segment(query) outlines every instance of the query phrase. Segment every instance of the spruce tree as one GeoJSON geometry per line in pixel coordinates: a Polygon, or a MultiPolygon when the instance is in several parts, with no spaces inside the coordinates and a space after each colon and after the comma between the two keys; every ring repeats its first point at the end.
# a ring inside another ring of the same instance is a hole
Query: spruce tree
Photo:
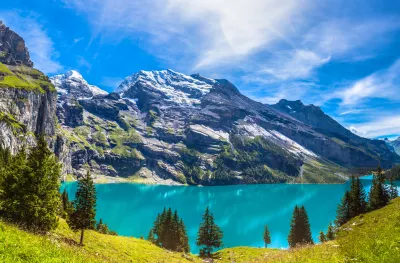
{"type": "Polygon", "coordinates": [[[373,176],[372,184],[371,189],[369,195],[369,201],[368,206],[370,210],[375,210],[383,207],[388,204],[388,203],[390,199],[390,194],[385,184],[385,178],[382,170],[379,165],[378,167],[377,174],[373,176]]]}
{"type": "Polygon", "coordinates": [[[39,136],[37,140],[36,146],[32,148],[27,157],[23,148],[12,160],[0,183],[0,190],[1,209],[0,213],[5,219],[21,225],[32,231],[45,232],[55,228],[58,222],[57,215],[60,206],[59,183],[59,179],[61,171],[60,166],[54,155],[47,146],[47,142],[43,136],[39,136]]]}
{"type": "Polygon", "coordinates": [[[340,226],[344,224],[350,220],[350,210],[351,196],[349,191],[346,191],[340,203],[337,208],[337,214],[336,218],[335,223],[337,226],[340,226]]]}
{"type": "Polygon", "coordinates": [[[153,229],[150,229],[147,239],[149,241],[153,243],[155,243],[155,240],[154,233],[153,229]]]}
{"type": "Polygon", "coordinates": [[[332,223],[330,221],[327,231],[326,236],[326,240],[333,240],[335,235],[332,223]]]}
{"type": "Polygon", "coordinates": [[[291,227],[290,232],[288,238],[288,242],[290,246],[291,247],[295,247],[299,245],[312,244],[314,244],[313,243],[308,216],[304,206],[300,207],[296,205],[294,209],[291,223],[291,227]]]}
{"type": "Polygon", "coordinates": [[[320,243],[324,243],[326,240],[326,239],[325,235],[323,231],[320,231],[318,239],[319,239],[320,243]]]}
{"type": "Polygon", "coordinates": [[[267,245],[271,243],[270,233],[267,225],[265,225],[263,238],[265,246],[266,248],[267,246],[267,245]]]}
{"type": "Polygon", "coordinates": [[[389,189],[389,193],[390,199],[394,199],[394,198],[398,197],[398,191],[397,187],[395,183],[395,179],[394,176],[391,176],[389,179],[390,186],[389,189]]]}
{"type": "Polygon", "coordinates": [[[68,222],[71,228],[76,231],[81,231],[80,245],[83,245],[84,234],[84,230],[89,229],[94,229],[96,222],[95,218],[96,212],[96,190],[92,179],[88,171],[85,177],[84,175],[78,182],[78,186],[77,191],[75,197],[74,206],[74,210],[69,218],[68,222]]]}
{"type": "Polygon", "coordinates": [[[197,240],[196,245],[200,247],[200,254],[203,255],[210,256],[213,248],[220,248],[223,244],[222,240],[223,236],[223,233],[220,227],[214,223],[214,218],[208,207],[207,207],[204,214],[202,218],[203,220],[199,227],[197,240]]]}
{"type": "Polygon", "coordinates": [[[185,226],[182,219],[180,219],[177,211],[172,212],[172,208],[164,209],[161,214],[158,214],[153,226],[148,235],[148,240],[157,245],[164,248],[175,251],[184,252],[189,252],[190,248],[188,243],[188,239],[185,226]]]}
{"type": "Polygon", "coordinates": [[[360,179],[361,178],[352,176],[351,180],[350,199],[349,207],[350,211],[350,218],[352,218],[359,215],[363,213],[365,213],[367,206],[366,198],[366,194],[360,179]]]}
{"type": "Polygon", "coordinates": [[[64,188],[64,190],[61,195],[61,217],[64,217],[62,218],[67,219],[69,215],[73,212],[74,206],[73,208],[73,204],[69,199],[69,197],[67,192],[64,188]]]}

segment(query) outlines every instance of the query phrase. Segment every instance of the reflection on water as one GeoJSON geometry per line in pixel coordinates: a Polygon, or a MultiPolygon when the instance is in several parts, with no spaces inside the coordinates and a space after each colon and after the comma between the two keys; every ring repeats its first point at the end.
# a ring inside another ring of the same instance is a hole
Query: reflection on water
{"type": "MultiPolygon", "coordinates": [[[[102,218],[112,230],[117,231],[119,235],[140,237],[142,235],[146,237],[157,215],[165,207],[170,207],[178,210],[187,227],[192,252],[198,253],[195,241],[202,214],[208,205],[215,216],[217,224],[221,226],[224,232],[224,247],[241,246],[263,247],[263,225],[268,224],[271,234],[272,242],[270,246],[275,248],[288,247],[287,238],[293,209],[296,204],[305,206],[309,216],[313,237],[316,241],[320,229],[325,231],[330,221],[334,221],[336,208],[344,192],[348,188],[348,184],[324,185],[296,185],[284,184],[262,185],[246,185],[211,187],[192,187],[125,184],[101,184],[96,186],[98,199],[97,204],[97,219],[102,218]]],[[[66,188],[70,196],[74,196],[76,189],[76,183],[64,183],[62,189],[66,188]]],[[[366,188],[370,188],[370,180],[364,178],[363,183],[366,188]]]]}

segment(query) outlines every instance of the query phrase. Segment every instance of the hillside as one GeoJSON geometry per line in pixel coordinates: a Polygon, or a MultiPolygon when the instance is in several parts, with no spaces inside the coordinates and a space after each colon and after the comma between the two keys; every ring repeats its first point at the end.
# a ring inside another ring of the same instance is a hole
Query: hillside
{"type": "Polygon", "coordinates": [[[343,262],[367,262],[374,263],[378,262],[387,263],[391,263],[400,262],[400,198],[397,198],[384,208],[354,218],[340,228],[337,238],[333,241],[322,244],[296,249],[284,250],[262,249],[243,247],[223,249],[216,256],[216,262],[297,262],[313,262],[317,263],[322,262],[330,262],[334,263],[343,262]]]}
{"type": "MultiPolygon", "coordinates": [[[[79,234],[71,231],[64,220],[60,220],[59,228],[45,236],[39,236],[26,232],[0,221],[0,262],[113,262],[203,262],[199,257],[167,251],[156,246],[145,240],[134,238],[105,235],[92,231],[85,231],[85,246],[81,247],[76,244],[79,239],[79,234]]],[[[214,256],[215,262],[307,262],[369,262],[374,263],[378,262],[391,263],[400,262],[400,198],[396,198],[387,206],[379,210],[354,218],[340,229],[337,239],[323,244],[287,250],[241,247],[223,249],[214,256]]]]}
{"type": "Polygon", "coordinates": [[[16,227],[0,222],[0,262],[8,263],[25,262],[38,262],[42,263],[51,262],[134,262],[201,262],[197,257],[168,251],[160,248],[145,240],[135,238],[123,237],[100,234],[94,231],[85,231],[85,247],[78,246],[79,234],[71,231],[65,221],[61,219],[58,228],[54,231],[45,236],[38,236],[21,230],[16,227]]]}

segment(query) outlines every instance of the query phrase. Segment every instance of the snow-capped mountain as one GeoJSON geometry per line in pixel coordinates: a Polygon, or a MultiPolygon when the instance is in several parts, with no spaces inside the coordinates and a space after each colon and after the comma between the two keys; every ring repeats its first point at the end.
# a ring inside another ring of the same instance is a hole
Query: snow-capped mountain
{"type": "Polygon", "coordinates": [[[327,115],[318,107],[311,105],[305,105],[300,101],[291,101],[283,100],[272,106],[253,101],[240,93],[238,89],[227,80],[216,80],[203,77],[198,74],[190,76],[170,70],[140,71],[126,78],[112,94],[97,94],[78,72],[71,72],[51,78],[61,94],[68,93],[59,97],[58,102],[57,115],[66,133],[72,138],[71,149],[72,166],[77,174],[84,173],[88,166],[94,175],[125,176],[134,175],[153,183],[168,181],[181,183],[210,185],[244,183],[305,182],[338,182],[343,180],[343,175],[348,167],[375,167],[379,156],[382,166],[390,166],[397,157],[387,147],[383,141],[365,139],[353,134],[327,115]]]}
{"type": "Polygon", "coordinates": [[[169,69],[168,70],[154,71],[140,71],[126,78],[120,85],[116,91],[121,93],[123,97],[127,97],[136,96],[132,93],[134,85],[140,85],[155,92],[162,94],[166,101],[183,105],[194,106],[200,104],[200,98],[210,92],[212,86],[216,80],[204,78],[198,75],[188,76],[169,69]]]}
{"type": "Polygon", "coordinates": [[[70,94],[78,98],[89,98],[98,95],[105,95],[109,93],[105,91],[96,86],[88,84],[86,80],[82,76],[80,73],[74,70],[70,70],[63,74],[55,75],[50,77],[50,80],[56,88],[59,95],[70,94]]]}

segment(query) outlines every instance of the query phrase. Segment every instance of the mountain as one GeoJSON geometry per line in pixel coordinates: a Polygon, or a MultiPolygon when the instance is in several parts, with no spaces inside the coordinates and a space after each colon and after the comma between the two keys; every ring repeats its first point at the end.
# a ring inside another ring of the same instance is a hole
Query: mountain
{"type": "Polygon", "coordinates": [[[34,69],[28,50],[23,39],[17,34],[6,26],[0,20],[0,146],[4,148],[9,148],[12,153],[16,153],[23,147],[29,147],[35,144],[35,136],[41,134],[45,135],[51,149],[53,149],[56,155],[63,164],[63,174],[71,173],[72,169],[69,159],[69,150],[66,145],[66,140],[62,135],[57,127],[56,107],[57,95],[56,90],[49,80],[48,77],[38,70],[34,69]]]}
{"type": "Polygon", "coordinates": [[[190,76],[172,70],[140,71],[126,78],[113,93],[99,92],[89,92],[91,86],[76,72],[50,77],[59,94],[57,112],[63,130],[70,143],[73,172],[80,175],[89,168],[99,180],[122,180],[118,176],[141,182],[164,183],[181,183],[211,185],[247,183],[303,182],[342,182],[348,168],[377,166],[380,159],[382,167],[390,167],[399,157],[392,153],[383,141],[365,139],[352,133],[327,115],[318,107],[295,101],[282,100],[274,105],[267,105],[252,100],[241,94],[236,87],[227,80],[206,78],[196,74],[190,76]],[[75,79],[86,85],[78,85],[70,79],[75,79]]]}
{"type": "Polygon", "coordinates": [[[385,140],[385,141],[391,149],[399,155],[400,155],[400,137],[397,138],[397,139],[393,141],[385,140]]]}
{"type": "Polygon", "coordinates": [[[48,78],[33,67],[28,50],[22,38],[1,23],[0,46],[1,55],[0,74],[0,145],[11,149],[14,153],[24,146],[35,144],[34,135],[43,133],[62,164],[64,179],[70,179],[90,171],[98,181],[122,181],[131,180],[150,183],[213,185],[249,183],[306,182],[319,183],[342,182],[349,168],[366,167],[376,167],[379,163],[385,168],[399,161],[399,156],[392,152],[384,141],[366,139],[353,134],[313,105],[305,105],[299,101],[283,100],[274,105],[267,105],[252,100],[241,94],[237,88],[227,80],[206,78],[198,74],[189,76],[172,70],[150,71],[140,71],[126,78],[113,93],[109,93],[89,83],[75,70],[48,78]]]}

